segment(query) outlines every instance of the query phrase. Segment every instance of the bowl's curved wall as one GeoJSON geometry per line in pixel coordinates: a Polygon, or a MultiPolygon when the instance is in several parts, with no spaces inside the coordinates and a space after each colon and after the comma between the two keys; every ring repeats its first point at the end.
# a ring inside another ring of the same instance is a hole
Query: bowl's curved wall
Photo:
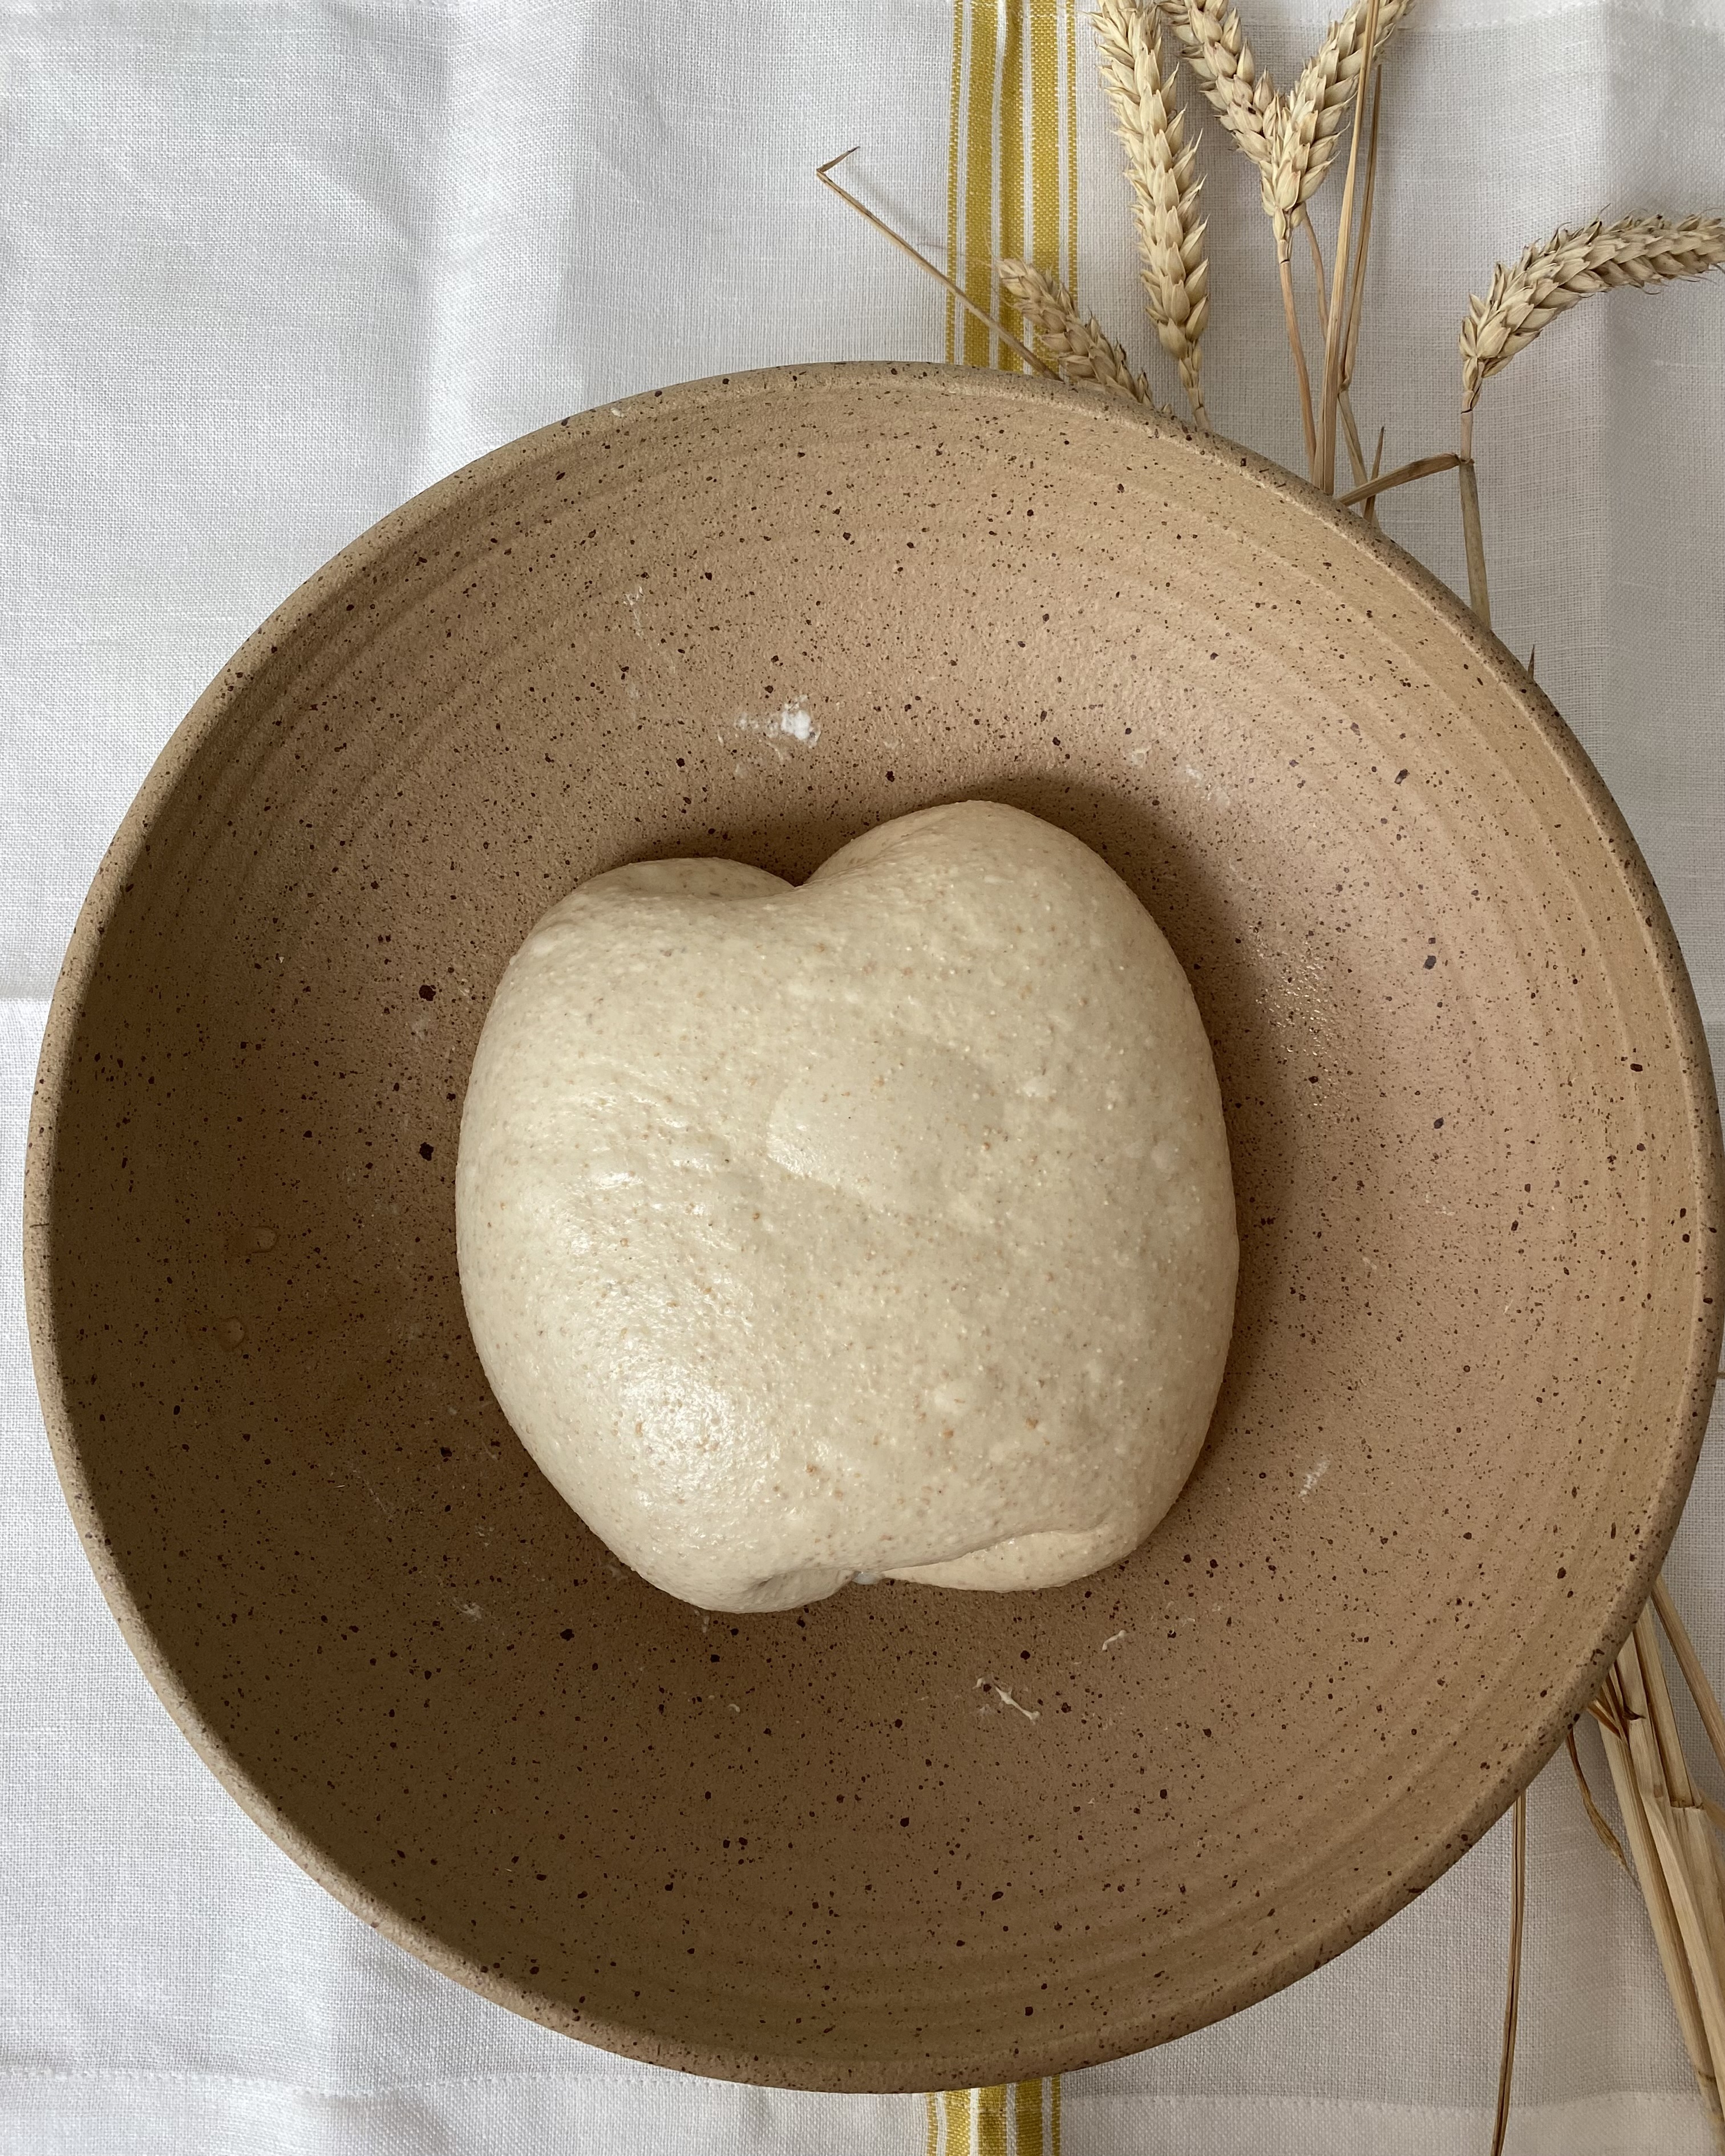
{"type": "Polygon", "coordinates": [[[462,1980],[588,2040],[715,2074],[840,2088],[957,2086],[1066,2067],[1158,2041],[1245,2003],[1339,1951],[1453,1861],[1551,1750],[1640,1606],[1686,1491],[1719,1348],[1719,1131],[1700,1029],[1663,910],[1599,778],[1525,675],[1414,564],[1267,465],[1090,399],[973,373],[868,366],[699,384],[545,429],[431,490],[331,563],[249,643],[178,733],[121,831],[81,919],[49,1024],[30,1163],[26,1265],[41,1389],[67,1493],[130,1641],[215,1771],[300,1860],[363,1914],[462,1980]],[[580,877],[640,855],[721,852],[798,875],[874,820],[967,794],[1029,807],[1094,844],[1147,900],[1189,968],[1221,1071],[1242,1218],[1240,1320],[1211,1442],[1175,1512],[1130,1562],[1070,1589],[1002,1599],[881,1585],[798,1614],[710,1622],[619,1568],[542,1482],[494,1408],[466,1334],[454,1270],[450,1180],[463,1080],[491,986],[531,920],[580,877]]]}

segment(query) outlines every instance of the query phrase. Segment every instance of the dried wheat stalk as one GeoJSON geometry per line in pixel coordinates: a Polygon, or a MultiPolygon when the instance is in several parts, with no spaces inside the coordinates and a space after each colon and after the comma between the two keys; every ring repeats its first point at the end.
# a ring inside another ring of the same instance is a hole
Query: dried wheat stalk
{"type": "MultiPolygon", "coordinates": [[[[1717,2146],[1725,2151],[1725,2115],[1722,2115],[1718,2084],[1725,2058],[1725,1875],[1681,1748],[1653,1622],[1653,1605],[1666,1611],[1671,1605],[1661,1584],[1626,1644],[1592,1710],[1599,1726],[1630,1853],[1684,2041],[1717,2146]]],[[[1699,1685],[1711,1700],[1704,1675],[1699,1685]]]]}
{"type": "Polygon", "coordinates": [[[984,324],[1034,371],[1054,375],[1057,371],[1040,357],[984,309],[977,304],[952,278],[938,268],[892,227],[831,176],[834,169],[857,152],[855,146],[816,167],[816,179],[892,244],[901,253],[947,290],[961,306],[984,324]]]}
{"type": "Polygon", "coordinates": [[[997,265],[1001,287],[1014,300],[1045,350],[1039,352],[1024,344],[886,221],[831,177],[834,168],[855,152],[849,151],[815,168],[819,181],[988,327],[1034,370],[1078,386],[1095,386],[1173,419],[1173,411],[1156,405],[1145,376],[1134,372],[1123,349],[1106,336],[1093,317],[1081,319],[1065,285],[1010,258],[997,265]]]}
{"type": "MultiPolygon", "coordinates": [[[[1348,330],[1344,336],[1342,375],[1337,394],[1338,409],[1357,489],[1368,477],[1362,445],[1348,393],[1363,302],[1364,251],[1369,242],[1369,224],[1378,136],[1378,119],[1382,74],[1374,70],[1373,121],[1360,249],[1355,254],[1348,330]]],[[[1321,248],[1309,216],[1302,208],[1294,220],[1305,233],[1312,259],[1320,331],[1327,346],[1328,305],[1327,281],[1321,248]]],[[[1285,293],[1285,308],[1291,310],[1291,267],[1286,261],[1280,264],[1285,293]]],[[[1363,516],[1371,522],[1373,514],[1368,501],[1363,516]]]]}
{"type": "Polygon", "coordinates": [[[1146,377],[1134,371],[1123,348],[1106,336],[1093,317],[1081,317],[1065,283],[1017,259],[1008,257],[997,265],[1002,290],[1014,300],[1042,348],[1042,355],[1072,385],[1096,387],[1172,418],[1173,413],[1156,404],[1146,377]]]}
{"type": "Polygon", "coordinates": [[[1725,1770],[1725,1717],[1687,1631],[1661,1578],[1655,1581],[1653,1604],[1705,1727],[1721,1770],[1725,1770]]]}
{"type": "MultiPolygon", "coordinates": [[[[1384,453],[1387,434],[1387,426],[1381,425],[1369,477],[1374,485],[1382,473],[1384,453]]],[[[1372,528],[1378,528],[1378,506],[1374,493],[1366,498],[1361,507],[1363,521],[1372,528]]]]}
{"type": "Polygon", "coordinates": [[[1554,316],[1595,293],[1625,285],[1645,288],[1674,279],[1697,276],[1725,264],[1725,219],[1696,214],[1673,222],[1661,216],[1630,217],[1609,223],[1597,219],[1578,233],[1560,228],[1548,241],[1530,245],[1514,265],[1497,264],[1486,296],[1471,295],[1458,340],[1462,367],[1460,485],[1471,606],[1489,624],[1489,598],[1472,450],[1474,411],[1482,385],[1537,337],[1554,316]]]}
{"type": "MultiPolygon", "coordinates": [[[[1461,460],[1452,451],[1414,460],[1380,476],[1375,465],[1371,478],[1337,498],[1337,507],[1348,507],[1372,502],[1382,493],[1455,468],[1461,460]]],[[[1378,452],[1380,459],[1383,444],[1381,434],[1378,452]]]]}
{"type": "MultiPolygon", "coordinates": [[[[1710,1995],[1717,1995],[1720,2005],[1722,2034],[1725,2034],[1725,1898],[1706,1811],[1684,1759],[1658,1644],[1653,1605],[1647,1606],[1638,1620],[1635,1635],[1650,1713],[1666,1779],[1679,1851],[1687,1869],[1702,1923],[1704,1957],[1711,1974],[1710,1995]]],[[[1725,2052],[1716,2051],[1716,2063],[1725,2067],[1725,2052]]]]}
{"type": "MultiPolygon", "coordinates": [[[[1330,28],[1317,54],[1307,62],[1286,99],[1280,99],[1271,129],[1271,154],[1266,193],[1281,258],[1291,253],[1293,218],[1320,187],[1340,146],[1343,126],[1358,91],[1363,67],[1368,0],[1357,0],[1330,28]]],[[[1382,0],[1374,43],[1379,52],[1405,12],[1408,0],[1382,0]]]]}
{"type": "MultiPolygon", "coordinates": [[[[1661,1578],[1656,1581],[1651,1601],[1704,1727],[1717,1763],[1725,1771],[1725,1714],[1695,1650],[1693,1644],[1661,1578]]],[[[1725,1834],[1725,1811],[1697,1786],[1693,1790],[1695,1803],[1716,1829],[1725,1834]]],[[[1708,1844],[1717,1875],[1722,1907],[1725,1907],[1725,1851],[1716,1840],[1708,1844]]]]}
{"type": "Polygon", "coordinates": [[[1517,1794],[1513,1804],[1512,1898],[1506,1999],[1491,2156],[1502,2156],[1507,2130],[1518,2022],[1522,1943],[1525,1917],[1527,1871],[1527,1812],[1525,1792],[1517,1794]]]}
{"type": "MultiPolygon", "coordinates": [[[[1269,74],[1259,70],[1235,10],[1216,0],[1159,0],[1163,17],[1200,90],[1233,140],[1258,168],[1264,206],[1274,220],[1277,218],[1273,179],[1277,146],[1285,122],[1285,107],[1269,74]]],[[[1309,471],[1315,474],[1317,442],[1308,372],[1301,337],[1287,255],[1278,249],[1285,322],[1299,392],[1309,471]]]]}
{"type": "MultiPolygon", "coordinates": [[[[1158,0],[1162,13],[1200,90],[1233,140],[1258,168],[1264,207],[1275,221],[1278,217],[1272,181],[1278,146],[1285,124],[1286,109],[1268,72],[1260,72],[1240,25],[1237,9],[1224,7],[1222,0],[1158,0]]],[[[1317,441],[1308,372],[1300,332],[1286,254],[1278,247],[1286,328],[1296,372],[1310,473],[1315,472],[1317,441]]]]}
{"type": "Polygon", "coordinates": [[[1721,2116],[1717,2087],[1677,1928],[1656,1849],[1648,1830],[1643,1801],[1624,1736],[1617,1727],[1601,1722],[1602,1738],[1636,1876],[1641,1888],[1685,2046],[1711,2120],[1721,2116]]]}
{"type": "MultiPolygon", "coordinates": [[[[1343,126],[1368,67],[1367,27],[1373,16],[1373,0],[1353,0],[1302,72],[1291,96],[1279,95],[1269,74],[1259,69],[1235,10],[1218,0],[1158,0],[1162,14],[1196,81],[1233,139],[1259,169],[1261,197],[1276,237],[1286,333],[1296,371],[1310,474],[1322,484],[1321,427],[1315,412],[1289,267],[1292,229],[1333,162],[1343,126]]],[[[1379,45],[1405,13],[1408,0],[1378,0],[1373,45],[1379,45]]],[[[1357,480],[1365,476],[1350,404],[1343,416],[1357,480]]],[[[1347,397],[1354,339],[1348,339],[1339,393],[1325,379],[1329,400],[1347,397]]],[[[1350,323],[1357,326],[1358,307],[1349,307],[1350,323]]]]}
{"type": "MultiPolygon", "coordinates": [[[[1339,216],[1326,336],[1315,475],[1316,483],[1327,492],[1333,493],[1337,412],[1341,392],[1356,182],[1362,132],[1361,116],[1357,100],[1339,216]]],[[[1359,66],[1361,84],[1369,81],[1376,60],[1378,28],[1386,0],[1366,0],[1364,23],[1359,42],[1359,66]]]]}
{"type": "MultiPolygon", "coordinates": [[[[1158,0],[1162,13],[1199,85],[1232,138],[1260,170],[1264,203],[1275,224],[1279,252],[1286,259],[1294,216],[1320,187],[1339,147],[1341,131],[1360,83],[1369,0],[1353,0],[1285,97],[1277,92],[1269,72],[1259,69],[1235,9],[1217,0],[1158,0]]],[[[1408,0],[1382,0],[1376,40],[1380,48],[1406,13],[1408,0]]]]}
{"type": "Polygon", "coordinates": [[[1627,1875],[1633,1878],[1628,1860],[1620,1844],[1598,1807],[1581,1763],[1572,1727],[1566,1737],[1566,1748],[1575,1777],[1584,1809],[1599,1840],[1627,1875]]]}
{"type": "Polygon", "coordinates": [[[1381,70],[1375,70],[1369,130],[1365,192],[1362,210],[1360,243],[1354,269],[1343,351],[1343,382],[1344,392],[1351,383],[1355,365],[1363,308],[1366,267],[1369,252],[1378,151],[1382,80],[1381,70]]]}
{"type": "Polygon", "coordinates": [[[1201,340],[1208,314],[1208,265],[1197,205],[1201,183],[1194,176],[1196,142],[1185,142],[1185,115],[1173,103],[1162,69],[1160,23],[1153,10],[1135,0],[1101,0],[1094,19],[1102,79],[1111,105],[1117,133],[1127,151],[1147,311],[1161,345],[1175,361],[1197,425],[1209,431],[1201,391],[1201,340]]]}
{"type": "Polygon", "coordinates": [[[1463,412],[1471,414],[1484,382],[1533,340],[1554,316],[1594,293],[1627,285],[1643,288],[1670,280],[1699,275],[1725,263],[1725,219],[1695,215],[1673,222],[1660,215],[1594,222],[1578,233],[1559,228],[1548,241],[1529,246],[1513,266],[1497,265],[1486,297],[1471,296],[1459,340],[1463,367],[1463,412]]]}
{"type": "Polygon", "coordinates": [[[1486,627],[1491,626],[1489,588],[1485,557],[1476,478],[1469,432],[1464,426],[1463,452],[1457,459],[1457,473],[1471,608],[1486,627]]]}

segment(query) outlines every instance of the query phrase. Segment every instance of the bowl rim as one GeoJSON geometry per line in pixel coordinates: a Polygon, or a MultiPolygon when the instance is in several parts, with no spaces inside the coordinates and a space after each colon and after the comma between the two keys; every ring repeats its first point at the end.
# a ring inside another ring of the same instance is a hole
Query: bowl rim
{"type": "Polygon", "coordinates": [[[966,2060],[870,2060],[840,2069],[789,2056],[719,2051],[620,2022],[595,2020],[469,1961],[424,1924],[402,1915],[294,1824],[199,1710],[153,1635],[107,1539],[74,1434],[62,1376],[51,1290],[55,1249],[52,1204],[60,1103],[102,937],[170,800],[199,752],[279,648],[305,630],[334,593],[361,579],[402,542],[471,492],[491,487],[551,448],[637,427],[658,407],[685,412],[824,387],[892,393],[919,383],[973,403],[1040,401],[1089,424],[1145,429],[1201,462],[1224,464],[1292,501],[1340,543],[1362,548],[1459,637],[1492,685],[1512,691],[1546,742],[1632,893],[1678,1037],[1692,1140],[1709,1172],[1707,1194],[1716,1214],[1725,1210],[1725,1154],[1707,1036],[1684,958],[1651,872],[1601,775],[1544,691],[1500,639],[1415,557],[1287,469],[1245,447],[1162,413],[1025,376],[927,361],[827,361],[712,375],[607,403],[548,424],[482,454],[392,509],[319,567],[271,612],[205,687],[157,755],[105,852],[78,915],[54,988],[33,1092],[23,1186],[22,1267],[33,1368],[55,1472],[96,1581],[129,1649],[172,1718],[229,1796],[299,1867],[369,1927],[465,1987],[541,2025],[627,2057],[732,2081],[816,2092],[865,2093],[984,2085],[1079,2069],[1167,2041],[1254,2005],[1358,1943],[1458,1861],[1551,1758],[1645,1606],[1681,1517],[1707,1429],[1725,1324],[1725,1250],[1712,1237],[1712,1312],[1694,1327],[1679,1437],[1657,1499],[1654,1527],[1634,1557],[1595,1647],[1553,1686],[1544,1714],[1476,1793],[1409,1861],[1348,1900],[1321,1935],[1255,1961],[1215,1989],[1201,2015],[1158,2032],[1152,2019],[1114,2021],[1101,2045],[1064,2039],[1030,2062],[1003,2031],[999,2048],[966,2060]]]}

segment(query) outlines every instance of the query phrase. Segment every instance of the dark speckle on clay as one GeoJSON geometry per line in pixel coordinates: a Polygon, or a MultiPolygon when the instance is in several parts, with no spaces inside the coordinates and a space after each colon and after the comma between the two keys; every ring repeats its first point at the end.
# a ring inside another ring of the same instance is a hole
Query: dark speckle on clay
{"type": "Polygon", "coordinates": [[[1719,1357],[1721,1157],[1702,1034],[1658,896],[1596,774],[1506,653],[1398,552],[1254,457],[1055,387],[907,363],[732,377],[601,409],[499,450],[406,505],[296,594],[205,696],[149,779],[91,892],[50,1016],[28,1165],[27,1288],[51,1440],[90,1559],[152,1679],[203,1754],[272,1835],[368,1921],[495,1999],[639,2058],[739,2078],[839,2089],[957,2087],[1070,2067],[1178,2035],[1325,1963],[1453,1862],[1553,1749],[1643,1602],[1683,1502],[1719,1357]],[[1242,1229],[1238,1322],[1209,1442],[1178,1503],[1138,1553],[1087,1583],[1023,1596],[856,1584],[804,1611],[707,1622],[613,1563],[528,1460],[490,1397],[462,1316],[449,1173],[473,1044],[501,969],[547,906],[583,877],[639,857],[721,853],[798,879],[877,820],[966,796],[1013,803],[1076,833],[1135,887],[1183,959],[1216,1054],[1242,1229]],[[782,708],[808,718],[774,735],[737,723],[782,708]]]}

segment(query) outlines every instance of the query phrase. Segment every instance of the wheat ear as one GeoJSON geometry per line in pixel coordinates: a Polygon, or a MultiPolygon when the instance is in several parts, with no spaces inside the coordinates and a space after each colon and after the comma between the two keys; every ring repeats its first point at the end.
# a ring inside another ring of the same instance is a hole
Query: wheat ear
{"type": "MultiPolygon", "coordinates": [[[[1343,126],[1358,91],[1364,54],[1364,31],[1369,0],[1355,0],[1344,14],[1332,24],[1317,54],[1308,61],[1281,107],[1272,135],[1271,166],[1266,184],[1266,203],[1274,221],[1279,252],[1285,260],[1291,249],[1292,223],[1296,212],[1311,199],[1322,182],[1339,149],[1343,126]]],[[[1405,13],[1408,0],[1381,0],[1375,44],[1378,52],[1405,13]]]]}
{"type": "Polygon", "coordinates": [[[1227,131],[1265,176],[1271,161],[1271,131],[1278,100],[1271,77],[1260,71],[1240,26],[1237,9],[1224,7],[1222,0],[1159,0],[1162,14],[1201,91],[1227,131]]]}
{"type": "Polygon", "coordinates": [[[1536,338],[1553,317],[1594,294],[1626,285],[1644,288],[1678,278],[1698,276],[1725,264],[1725,219],[1697,214],[1674,221],[1656,215],[1593,223],[1577,233],[1561,228],[1548,241],[1530,245],[1513,266],[1497,264],[1486,296],[1471,295],[1459,337],[1462,379],[1459,479],[1471,606],[1489,624],[1489,596],[1473,454],[1474,410],[1483,384],[1536,338]]]}
{"type": "Polygon", "coordinates": [[[1034,331],[1044,355],[1073,386],[1093,386],[1173,418],[1173,413],[1156,405],[1146,377],[1133,371],[1126,352],[1102,331],[1094,317],[1080,317],[1068,288],[1060,280],[1014,259],[1006,258],[997,265],[1001,287],[1016,303],[1027,326],[1034,331]]]}
{"type": "MultiPolygon", "coordinates": [[[[1161,13],[1199,89],[1234,141],[1257,167],[1264,206],[1274,220],[1277,215],[1272,187],[1273,172],[1286,110],[1267,72],[1260,72],[1234,8],[1224,8],[1223,0],[1159,0],[1161,13]]],[[[1280,263],[1285,322],[1298,388],[1309,473],[1316,473],[1317,436],[1310,384],[1287,259],[1284,254],[1280,263]]]]}
{"type": "Polygon", "coordinates": [[[1471,296],[1459,342],[1463,365],[1463,411],[1470,413],[1485,382],[1538,336],[1555,316],[1594,293],[1624,285],[1645,287],[1676,278],[1697,276],[1725,264],[1725,219],[1695,215],[1673,222],[1661,216],[1629,218],[1609,223],[1597,220],[1574,234],[1561,228],[1548,241],[1528,247],[1513,266],[1497,265],[1486,297],[1471,296]]]}
{"type": "Polygon", "coordinates": [[[1148,313],[1160,344],[1174,360],[1197,426],[1209,430],[1200,384],[1203,331],[1208,317],[1208,264],[1204,246],[1204,226],[1196,214],[1200,185],[1193,174],[1197,141],[1185,142],[1185,114],[1175,105],[1163,76],[1159,19],[1138,0],[1101,0],[1094,19],[1102,80],[1112,108],[1117,131],[1127,148],[1148,313]]]}

